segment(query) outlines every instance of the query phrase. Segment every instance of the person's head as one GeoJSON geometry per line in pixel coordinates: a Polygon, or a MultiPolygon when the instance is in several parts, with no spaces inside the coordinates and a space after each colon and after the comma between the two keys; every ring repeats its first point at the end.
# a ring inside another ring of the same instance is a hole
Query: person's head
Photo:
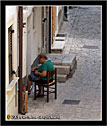
{"type": "Polygon", "coordinates": [[[48,60],[47,56],[45,54],[41,53],[38,57],[40,61],[41,65],[42,64],[47,60],[48,60]]]}

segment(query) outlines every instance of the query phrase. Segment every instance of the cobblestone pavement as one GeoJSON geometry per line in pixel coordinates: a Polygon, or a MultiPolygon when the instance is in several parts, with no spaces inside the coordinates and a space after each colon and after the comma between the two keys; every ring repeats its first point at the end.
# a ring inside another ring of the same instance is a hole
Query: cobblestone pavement
{"type": "MultiPolygon", "coordinates": [[[[35,117],[42,116],[50,116],[48,115],[60,117],[61,118],[56,120],[101,120],[102,118],[102,101],[101,96],[102,98],[101,87],[102,87],[101,82],[101,50],[102,46],[101,33],[101,8],[99,7],[85,7],[81,6],[78,8],[74,8],[69,10],[68,17],[68,22],[64,22],[60,32],[65,33],[65,31],[68,35],[68,40],[65,45],[64,53],[69,54],[76,54],[77,60],[77,68],[72,78],[68,79],[65,83],[58,83],[58,96],[57,100],[54,99],[54,95],[52,93],[50,96],[50,102],[48,103],[46,102],[46,98],[38,98],[37,100],[33,100],[33,91],[32,93],[29,97],[28,104],[28,113],[25,115],[31,115],[35,117]],[[68,104],[62,104],[62,102],[67,99],[68,100],[80,100],[80,103],[76,105],[68,104]]],[[[38,119],[41,120],[43,119],[38,119]]]]}

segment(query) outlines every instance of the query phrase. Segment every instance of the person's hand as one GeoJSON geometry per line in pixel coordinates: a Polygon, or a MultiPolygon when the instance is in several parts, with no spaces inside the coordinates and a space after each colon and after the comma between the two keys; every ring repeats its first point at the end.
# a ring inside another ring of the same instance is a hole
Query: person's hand
{"type": "Polygon", "coordinates": [[[35,70],[33,67],[31,70],[31,72],[35,70]]]}
{"type": "Polygon", "coordinates": [[[35,75],[39,75],[39,72],[37,71],[36,70],[35,75]]]}

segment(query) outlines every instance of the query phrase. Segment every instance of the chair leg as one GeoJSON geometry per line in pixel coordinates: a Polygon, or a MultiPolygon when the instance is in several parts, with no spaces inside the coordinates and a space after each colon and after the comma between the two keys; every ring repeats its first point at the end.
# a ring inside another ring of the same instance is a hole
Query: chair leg
{"type": "Polygon", "coordinates": [[[36,100],[36,84],[34,84],[34,100],[36,100]]]}
{"type": "Polygon", "coordinates": [[[47,85],[47,102],[49,102],[49,87],[47,85]]]}
{"type": "Polygon", "coordinates": [[[44,85],[43,87],[43,97],[44,95],[44,85]]]}

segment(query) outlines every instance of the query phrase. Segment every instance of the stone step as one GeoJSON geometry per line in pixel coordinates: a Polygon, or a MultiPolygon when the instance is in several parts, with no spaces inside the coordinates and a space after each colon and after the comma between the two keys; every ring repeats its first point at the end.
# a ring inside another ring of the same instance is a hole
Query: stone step
{"type": "Polygon", "coordinates": [[[54,41],[54,43],[52,47],[51,48],[51,52],[54,53],[62,53],[65,45],[65,41],[54,41]]]}
{"type": "Polygon", "coordinates": [[[52,59],[53,64],[56,65],[62,65],[62,62],[59,60],[57,60],[53,61],[52,59]]]}
{"type": "Polygon", "coordinates": [[[77,67],[77,62],[76,62],[73,67],[70,71],[70,74],[66,77],[71,78],[72,77],[77,67]]]}
{"type": "Polygon", "coordinates": [[[60,65],[62,66],[58,65],[54,65],[54,66],[57,70],[57,74],[63,74],[68,75],[70,72],[70,66],[64,66],[60,65]]]}
{"type": "Polygon", "coordinates": [[[67,38],[65,37],[55,37],[55,41],[66,41],[67,38]]]}
{"type": "Polygon", "coordinates": [[[67,76],[68,75],[58,74],[57,75],[57,82],[64,83],[66,82],[67,76]]]}
{"type": "Polygon", "coordinates": [[[74,67],[78,65],[77,64],[76,55],[74,54],[47,54],[48,59],[50,59],[57,68],[58,66],[58,74],[64,74],[68,76],[70,76],[74,74],[76,67],[74,67]],[[69,70],[69,68],[67,72],[65,67],[64,69],[64,65],[66,67],[70,67],[70,72],[68,72],[69,70]]]}
{"type": "Polygon", "coordinates": [[[48,59],[52,61],[54,65],[62,65],[62,61],[63,55],[62,54],[50,53],[52,54],[47,54],[48,59]]]}
{"type": "Polygon", "coordinates": [[[59,33],[54,37],[67,37],[67,33],[59,33]]]}
{"type": "Polygon", "coordinates": [[[67,34],[63,33],[60,33],[55,36],[55,41],[66,41],[67,39],[67,34]]]}
{"type": "Polygon", "coordinates": [[[56,65],[69,66],[71,66],[71,70],[72,69],[76,61],[76,56],[73,56],[69,57],[65,57],[62,59],[57,60],[59,59],[52,59],[53,64],[56,65]]]}
{"type": "Polygon", "coordinates": [[[67,55],[69,56],[65,56],[62,61],[62,65],[65,65],[72,66],[76,60],[76,56],[74,55],[67,55]]]}
{"type": "Polygon", "coordinates": [[[63,49],[59,50],[60,49],[52,49],[51,52],[52,53],[60,54],[58,53],[62,54],[63,53],[63,49]]]}

